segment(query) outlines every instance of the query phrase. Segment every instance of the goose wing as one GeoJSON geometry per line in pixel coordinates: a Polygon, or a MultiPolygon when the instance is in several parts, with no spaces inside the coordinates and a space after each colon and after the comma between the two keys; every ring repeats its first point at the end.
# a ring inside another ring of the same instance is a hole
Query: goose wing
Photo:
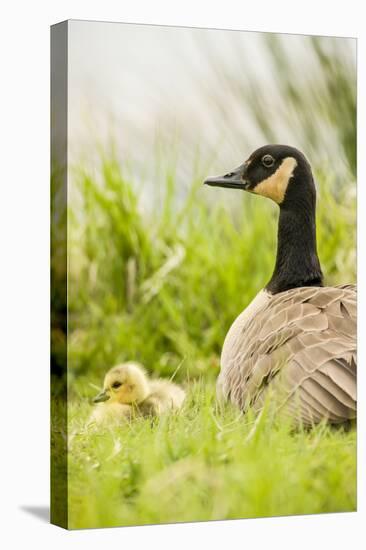
{"type": "Polygon", "coordinates": [[[287,414],[294,416],[298,412],[304,424],[313,424],[326,417],[331,423],[339,423],[356,416],[356,285],[343,285],[335,287],[303,287],[277,294],[265,303],[244,325],[236,322],[230,330],[231,334],[230,341],[225,343],[218,383],[218,393],[244,410],[250,405],[260,409],[269,391],[276,397],[276,403],[287,414]]]}

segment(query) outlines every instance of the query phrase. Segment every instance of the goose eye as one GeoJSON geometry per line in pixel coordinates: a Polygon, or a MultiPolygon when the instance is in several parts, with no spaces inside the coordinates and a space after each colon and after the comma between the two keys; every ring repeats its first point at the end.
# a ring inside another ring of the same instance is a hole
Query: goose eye
{"type": "Polygon", "coordinates": [[[262,158],[262,164],[266,167],[268,168],[274,165],[275,159],[270,155],[264,155],[262,158]]]}
{"type": "Polygon", "coordinates": [[[112,384],[112,388],[116,389],[120,387],[122,384],[119,382],[115,382],[112,384]]]}

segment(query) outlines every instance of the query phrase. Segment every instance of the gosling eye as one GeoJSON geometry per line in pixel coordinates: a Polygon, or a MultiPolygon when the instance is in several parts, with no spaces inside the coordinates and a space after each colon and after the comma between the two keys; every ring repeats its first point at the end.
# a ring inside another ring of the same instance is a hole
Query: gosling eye
{"type": "Polygon", "coordinates": [[[268,155],[264,155],[261,160],[262,164],[267,168],[274,166],[275,160],[271,155],[267,154],[268,155]]]}
{"type": "Polygon", "coordinates": [[[123,384],[120,382],[116,382],[118,381],[115,382],[112,384],[112,388],[117,389],[123,384]]]}

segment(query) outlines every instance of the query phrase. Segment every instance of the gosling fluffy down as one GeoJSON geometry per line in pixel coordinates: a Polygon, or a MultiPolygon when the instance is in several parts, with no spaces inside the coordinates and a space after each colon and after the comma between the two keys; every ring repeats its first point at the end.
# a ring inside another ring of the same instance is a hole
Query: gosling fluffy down
{"type": "Polygon", "coordinates": [[[185,397],[185,392],[181,387],[167,380],[150,380],[144,368],[136,362],[128,362],[113,367],[108,371],[105,377],[102,391],[94,399],[95,407],[92,418],[96,423],[131,420],[135,416],[159,416],[165,413],[177,411],[182,407],[185,397]]]}
{"type": "Polygon", "coordinates": [[[133,415],[133,411],[131,406],[118,403],[112,403],[108,404],[104,403],[99,403],[95,405],[89,420],[89,423],[104,424],[104,423],[109,424],[127,422],[131,420],[133,415]]]}

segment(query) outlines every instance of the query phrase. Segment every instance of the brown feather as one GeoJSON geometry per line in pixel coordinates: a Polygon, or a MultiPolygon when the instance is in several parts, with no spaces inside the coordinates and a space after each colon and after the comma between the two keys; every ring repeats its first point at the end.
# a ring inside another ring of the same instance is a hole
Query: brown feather
{"type": "Polygon", "coordinates": [[[262,406],[267,395],[277,397],[281,407],[294,417],[297,410],[297,421],[308,425],[326,418],[329,422],[340,423],[356,416],[356,288],[353,284],[335,287],[302,287],[273,295],[259,293],[257,304],[250,308],[251,315],[242,314],[233,324],[225,340],[217,389],[224,398],[229,399],[244,411],[250,402],[257,408],[262,406]]]}

